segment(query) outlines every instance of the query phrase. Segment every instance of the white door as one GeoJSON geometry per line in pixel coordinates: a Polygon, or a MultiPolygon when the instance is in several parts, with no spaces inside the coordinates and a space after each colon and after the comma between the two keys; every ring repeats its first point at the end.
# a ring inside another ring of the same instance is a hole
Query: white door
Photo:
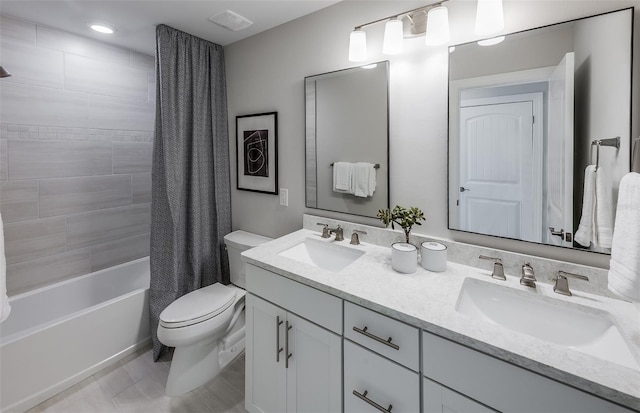
{"type": "Polygon", "coordinates": [[[246,364],[245,397],[245,409],[252,413],[280,413],[285,412],[286,398],[286,375],[284,353],[284,332],[286,317],[285,311],[273,305],[250,294],[246,295],[246,364]],[[280,353],[277,349],[283,349],[280,353]]]}
{"type": "Polygon", "coordinates": [[[342,353],[341,338],[337,335],[288,312],[286,322],[290,328],[288,342],[290,357],[288,361],[287,376],[287,412],[342,412],[342,353]]]}
{"type": "Polygon", "coordinates": [[[462,107],[460,111],[460,225],[462,230],[511,238],[539,241],[535,235],[533,170],[534,162],[533,113],[533,101],[496,104],[462,107]]]}
{"type": "Polygon", "coordinates": [[[551,244],[571,247],[573,243],[573,153],[574,131],[574,53],[570,52],[565,55],[550,77],[549,88],[549,129],[547,151],[547,229],[545,242],[551,244]],[[551,228],[559,235],[552,235],[551,228]]]}

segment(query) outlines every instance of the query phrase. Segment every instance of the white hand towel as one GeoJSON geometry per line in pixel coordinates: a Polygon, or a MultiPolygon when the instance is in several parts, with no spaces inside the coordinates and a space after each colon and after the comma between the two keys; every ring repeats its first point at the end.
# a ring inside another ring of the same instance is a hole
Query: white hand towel
{"type": "Polygon", "coordinates": [[[595,210],[593,226],[593,235],[592,242],[596,247],[610,249],[612,244],[613,226],[613,212],[611,200],[611,192],[607,180],[607,176],[603,173],[602,168],[598,168],[595,173],[595,201],[594,210],[595,210]]]}
{"type": "Polygon", "coordinates": [[[354,171],[354,192],[355,196],[364,197],[372,196],[375,189],[375,171],[374,164],[363,162],[359,162],[355,164],[354,171]]]}
{"type": "Polygon", "coordinates": [[[582,213],[579,226],[574,236],[574,240],[581,245],[589,248],[592,240],[595,201],[596,169],[595,165],[588,165],[585,170],[583,196],[582,213]]]}
{"type": "Polygon", "coordinates": [[[3,224],[1,214],[0,215],[0,322],[4,321],[9,315],[11,310],[6,292],[6,261],[4,243],[3,224]]]}
{"type": "Polygon", "coordinates": [[[335,162],[333,166],[333,190],[336,192],[349,193],[353,193],[354,191],[352,183],[354,167],[352,163],[346,162],[335,162]]]}
{"type": "Polygon", "coordinates": [[[640,301],[640,173],[631,172],[624,176],[620,183],[612,245],[610,267],[608,275],[608,286],[611,291],[627,299],[634,301],[640,301]]]}

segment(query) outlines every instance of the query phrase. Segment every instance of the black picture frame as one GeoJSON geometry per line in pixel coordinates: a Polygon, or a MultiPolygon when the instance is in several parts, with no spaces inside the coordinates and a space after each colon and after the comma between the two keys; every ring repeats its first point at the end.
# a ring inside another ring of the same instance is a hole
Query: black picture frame
{"type": "Polygon", "coordinates": [[[277,142],[277,112],[262,113],[236,116],[236,163],[237,189],[241,190],[278,195],[278,165],[277,142]]]}

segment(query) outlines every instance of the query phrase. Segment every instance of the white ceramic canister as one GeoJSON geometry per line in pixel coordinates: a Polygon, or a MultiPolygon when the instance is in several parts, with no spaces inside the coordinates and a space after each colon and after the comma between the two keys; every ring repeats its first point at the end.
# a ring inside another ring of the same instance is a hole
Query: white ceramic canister
{"type": "Polygon", "coordinates": [[[408,274],[413,273],[417,270],[417,249],[413,244],[402,242],[398,242],[391,245],[392,252],[391,257],[392,267],[395,271],[408,274]]]}
{"type": "Polygon", "coordinates": [[[434,272],[441,272],[446,271],[447,265],[447,247],[441,243],[430,241],[421,243],[421,266],[427,270],[434,272]]]}

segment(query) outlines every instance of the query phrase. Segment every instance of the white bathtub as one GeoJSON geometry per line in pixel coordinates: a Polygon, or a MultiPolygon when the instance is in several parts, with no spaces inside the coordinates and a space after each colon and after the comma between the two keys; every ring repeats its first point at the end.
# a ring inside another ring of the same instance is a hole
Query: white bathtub
{"type": "Polygon", "coordinates": [[[14,296],[9,299],[12,309],[9,318],[0,324],[0,412],[24,411],[90,376],[99,370],[112,364],[150,342],[150,332],[148,311],[149,259],[144,258],[14,296]]]}

